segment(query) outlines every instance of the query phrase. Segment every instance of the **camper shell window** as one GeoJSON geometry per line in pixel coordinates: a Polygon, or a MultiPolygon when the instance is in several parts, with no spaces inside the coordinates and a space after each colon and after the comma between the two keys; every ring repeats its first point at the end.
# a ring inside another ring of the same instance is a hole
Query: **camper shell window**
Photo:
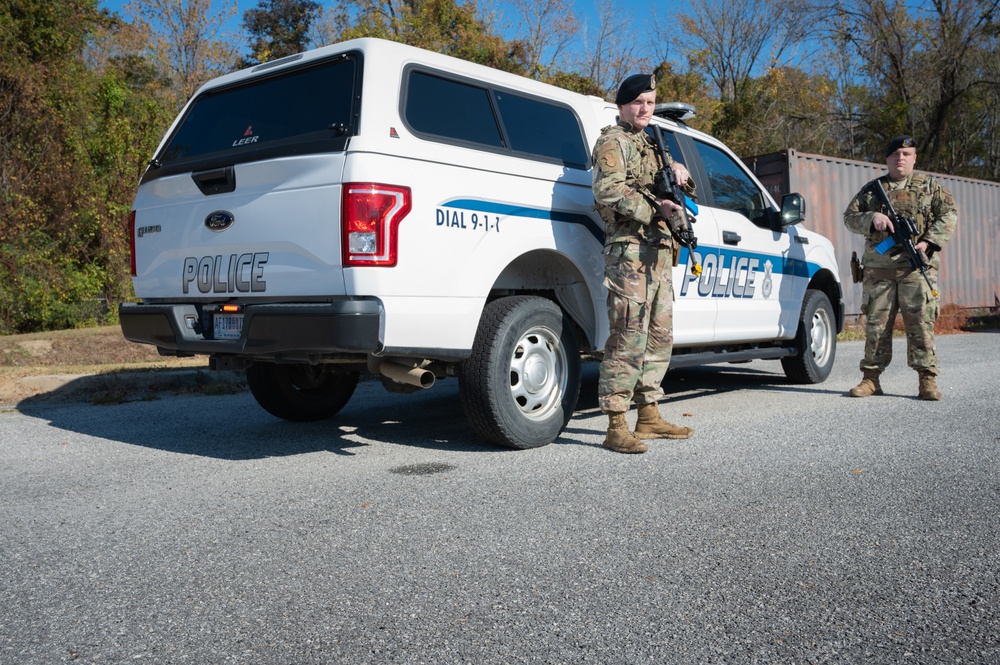
{"type": "Polygon", "coordinates": [[[481,83],[428,71],[412,66],[404,73],[404,89],[401,100],[401,114],[408,127],[417,135],[432,141],[454,144],[582,169],[589,168],[589,153],[579,121],[572,109],[567,106],[514,91],[486,86],[481,83]]]}
{"type": "Polygon", "coordinates": [[[356,91],[360,89],[360,53],[350,53],[317,63],[277,70],[266,76],[242,81],[230,86],[205,92],[195,99],[152,163],[144,179],[195,169],[200,169],[296,154],[342,151],[349,136],[357,133],[358,115],[356,91]]]}

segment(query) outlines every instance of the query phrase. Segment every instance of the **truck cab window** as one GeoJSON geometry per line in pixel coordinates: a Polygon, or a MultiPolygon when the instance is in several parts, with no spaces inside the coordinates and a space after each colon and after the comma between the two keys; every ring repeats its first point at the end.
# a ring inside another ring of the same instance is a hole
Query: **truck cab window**
{"type": "MultiPolygon", "coordinates": [[[[681,152],[679,145],[676,140],[674,133],[666,127],[661,127],[661,132],[667,145],[667,149],[672,159],[679,162],[684,163],[684,159],[681,152]]],[[[644,130],[650,138],[655,140],[652,130],[648,127],[644,130]]]]}
{"type": "Polygon", "coordinates": [[[769,207],[762,192],[736,161],[720,150],[705,143],[696,140],[695,144],[700,155],[713,197],[715,207],[739,213],[758,226],[768,227],[766,209],[769,207]]]}

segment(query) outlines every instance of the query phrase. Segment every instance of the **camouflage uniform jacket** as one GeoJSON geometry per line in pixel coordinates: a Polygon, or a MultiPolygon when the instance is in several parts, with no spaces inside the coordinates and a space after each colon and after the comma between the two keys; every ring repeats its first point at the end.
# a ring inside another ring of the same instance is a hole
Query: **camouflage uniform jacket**
{"type": "MultiPolygon", "coordinates": [[[[940,265],[940,251],[954,233],[957,223],[957,207],[951,193],[929,174],[914,173],[900,183],[894,182],[886,174],[879,178],[897,213],[914,219],[918,236],[913,242],[927,241],[930,265],[937,270],[940,265]]],[[[844,214],[844,222],[849,231],[866,236],[863,264],[868,268],[900,268],[909,266],[903,253],[890,251],[880,255],[874,248],[891,234],[875,230],[871,223],[875,211],[886,213],[871,190],[873,180],[861,190],[850,203],[844,214]]]]}
{"type": "Polygon", "coordinates": [[[633,242],[656,246],[672,246],[672,237],[649,189],[661,165],[655,144],[649,135],[625,122],[603,128],[593,150],[593,192],[597,209],[605,224],[605,245],[620,242],[633,242]]]}

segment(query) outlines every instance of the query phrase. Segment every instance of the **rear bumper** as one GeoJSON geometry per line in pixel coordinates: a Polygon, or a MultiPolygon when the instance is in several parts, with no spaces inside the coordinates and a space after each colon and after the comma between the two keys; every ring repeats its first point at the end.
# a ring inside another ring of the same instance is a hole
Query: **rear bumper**
{"type": "Polygon", "coordinates": [[[228,354],[246,356],[267,356],[279,354],[310,354],[377,353],[381,351],[384,310],[377,300],[346,300],[326,303],[249,304],[245,306],[241,337],[237,340],[217,340],[212,338],[212,313],[195,304],[148,304],[126,303],[119,306],[120,324],[124,337],[130,341],[155,345],[162,350],[193,354],[228,354]]]}

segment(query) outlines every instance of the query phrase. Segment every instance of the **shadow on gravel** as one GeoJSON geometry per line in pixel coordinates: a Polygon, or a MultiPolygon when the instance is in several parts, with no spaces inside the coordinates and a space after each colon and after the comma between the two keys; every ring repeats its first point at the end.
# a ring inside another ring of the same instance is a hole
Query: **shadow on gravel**
{"type": "Polygon", "coordinates": [[[203,378],[188,376],[188,385],[178,376],[154,386],[134,384],[123,378],[132,399],[93,403],[87,396],[108,390],[94,384],[95,377],[79,378],[52,392],[22,401],[17,408],[21,413],[49,421],[51,426],[80,434],[180,454],[231,460],[251,460],[324,452],[347,456],[354,455],[357,449],[378,444],[393,444],[419,449],[477,453],[506,451],[481,441],[469,427],[458,400],[456,379],[441,381],[433,389],[409,395],[390,395],[378,381],[362,381],[348,405],[337,416],[323,422],[299,423],[279,420],[262,409],[239,380],[233,389],[203,389],[203,378]]]}
{"type": "MultiPolygon", "coordinates": [[[[662,383],[667,402],[672,405],[679,405],[705,395],[723,393],[749,389],[757,391],[796,393],[805,390],[839,396],[843,391],[827,388],[824,384],[804,385],[791,383],[781,372],[780,364],[775,362],[766,366],[774,370],[760,369],[760,363],[753,364],[749,363],[709,365],[670,370],[662,383]]],[[[577,412],[593,410],[598,410],[597,392],[599,365],[596,361],[585,364],[577,412]]]]}
{"type": "MultiPolygon", "coordinates": [[[[238,373],[227,379],[205,372],[156,376],[82,377],[48,394],[23,400],[18,406],[20,413],[48,420],[54,427],[90,436],[176,453],[230,460],[251,460],[323,452],[352,457],[358,449],[377,444],[391,444],[426,450],[480,453],[516,453],[481,441],[468,424],[459,400],[457,379],[440,380],[432,389],[408,395],[389,394],[378,381],[363,381],[346,407],[331,420],[309,423],[288,422],[273,417],[256,404],[238,373]]],[[[840,394],[821,386],[791,385],[780,371],[771,372],[747,365],[715,365],[670,371],[664,383],[667,400],[675,406],[704,395],[740,390],[791,391],[809,390],[840,394]]],[[[597,405],[598,362],[586,362],[575,420],[601,415],[597,405]]],[[[581,442],[562,437],[554,445],[577,445],[581,442]]],[[[571,424],[567,432],[583,432],[571,424]]]]}

